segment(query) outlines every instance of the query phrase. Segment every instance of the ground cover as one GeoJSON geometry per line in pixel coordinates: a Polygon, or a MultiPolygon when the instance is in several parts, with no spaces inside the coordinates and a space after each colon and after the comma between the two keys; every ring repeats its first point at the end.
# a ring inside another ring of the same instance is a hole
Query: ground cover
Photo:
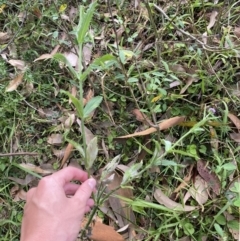
{"type": "MultiPolygon", "coordinates": [[[[239,148],[240,136],[239,101],[240,91],[238,86],[240,46],[240,3],[233,1],[159,1],[117,0],[97,1],[96,5],[90,1],[23,1],[0,1],[0,143],[0,240],[19,240],[22,211],[27,190],[37,185],[39,179],[69,165],[85,169],[98,180],[98,192],[95,196],[96,206],[83,224],[92,228],[87,237],[96,241],[107,240],[239,240],[239,209],[240,205],[239,148]]],[[[79,237],[81,241],[87,232],[83,232],[79,237]]]]}

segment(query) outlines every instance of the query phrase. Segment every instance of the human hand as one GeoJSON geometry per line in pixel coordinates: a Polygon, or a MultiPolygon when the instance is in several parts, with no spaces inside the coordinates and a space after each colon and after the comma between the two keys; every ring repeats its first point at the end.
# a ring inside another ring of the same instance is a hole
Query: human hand
{"type": "Polygon", "coordinates": [[[80,230],[80,226],[84,213],[88,212],[94,204],[94,202],[90,197],[95,187],[96,183],[95,179],[88,179],[87,173],[76,168],[71,167],[67,167],[49,176],[42,178],[37,187],[29,190],[27,194],[27,197],[22,224],[21,233],[21,241],[36,241],[40,240],[53,241],[74,241],[77,237],[78,233],[80,230]],[[72,180],[77,180],[83,183],[80,185],[71,183],[72,180]],[[69,198],[65,195],[73,195],[73,197],[69,198]]]}

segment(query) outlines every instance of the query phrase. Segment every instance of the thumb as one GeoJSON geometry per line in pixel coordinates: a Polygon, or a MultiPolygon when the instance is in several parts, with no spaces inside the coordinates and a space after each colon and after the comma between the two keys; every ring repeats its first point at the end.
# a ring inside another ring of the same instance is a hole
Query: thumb
{"type": "Polygon", "coordinates": [[[74,198],[79,200],[81,202],[85,204],[86,204],[90,197],[96,185],[96,180],[92,178],[90,179],[89,179],[82,183],[83,184],[79,187],[74,196],[74,198]]]}

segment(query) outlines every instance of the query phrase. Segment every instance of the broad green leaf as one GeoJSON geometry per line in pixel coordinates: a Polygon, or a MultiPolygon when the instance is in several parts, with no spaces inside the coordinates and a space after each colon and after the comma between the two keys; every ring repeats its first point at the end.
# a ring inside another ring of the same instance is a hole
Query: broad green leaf
{"type": "Polygon", "coordinates": [[[236,170],[236,165],[235,165],[232,163],[227,163],[223,165],[222,168],[229,171],[236,170]]]}
{"type": "Polygon", "coordinates": [[[101,175],[101,179],[99,180],[104,181],[107,175],[116,169],[117,165],[119,164],[121,155],[118,155],[111,160],[113,161],[111,161],[104,167],[101,175]]]}
{"type": "Polygon", "coordinates": [[[167,140],[163,140],[163,142],[165,146],[165,152],[168,152],[171,148],[172,147],[172,143],[171,142],[167,140]]]}
{"type": "Polygon", "coordinates": [[[97,3],[97,1],[94,1],[94,2],[90,4],[86,12],[84,12],[84,7],[82,6],[80,6],[79,21],[77,28],[76,35],[78,43],[84,43],[84,39],[87,32],[89,28],[91,20],[92,20],[93,14],[95,10],[97,3]]]}
{"type": "Polygon", "coordinates": [[[84,108],[83,113],[83,117],[86,118],[88,117],[90,113],[98,107],[102,101],[103,97],[99,96],[95,96],[97,97],[94,97],[88,102],[84,108]]]}
{"type": "Polygon", "coordinates": [[[60,92],[65,94],[69,96],[69,97],[73,103],[77,111],[78,116],[82,119],[83,118],[83,114],[82,110],[83,106],[83,102],[82,104],[78,99],[68,92],[63,90],[60,91],[60,92]]]}
{"type": "Polygon", "coordinates": [[[84,151],[80,144],[74,141],[67,138],[66,137],[66,141],[67,141],[75,147],[73,148],[76,148],[84,159],[85,156],[84,151]]]}
{"type": "Polygon", "coordinates": [[[224,235],[224,234],[223,230],[219,224],[215,223],[214,225],[215,229],[220,236],[221,237],[225,236],[224,235]]]}
{"type": "Polygon", "coordinates": [[[94,60],[89,66],[82,74],[80,77],[80,81],[85,81],[87,77],[90,73],[92,71],[95,69],[100,70],[107,65],[108,68],[117,63],[117,58],[110,54],[108,54],[94,60]]]}
{"type": "Polygon", "coordinates": [[[89,170],[92,166],[97,157],[98,151],[97,137],[94,137],[88,144],[86,153],[87,161],[87,170],[89,170]]]}
{"type": "Polygon", "coordinates": [[[143,163],[141,162],[139,163],[137,163],[131,166],[124,174],[123,179],[121,183],[122,186],[126,184],[130,181],[132,180],[139,175],[138,169],[139,170],[141,168],[143,163]]]}
{"type": "Polygon", "coordinates": [[[56,61],[62,62],[67,65],[67,66],[72,74],[73,74],[74,77],[78,79],[78,75],[77,73],[70,63],[65,56],[59,53],[57,53],[53,55],[53,59],[58,60],[56,61]]]}

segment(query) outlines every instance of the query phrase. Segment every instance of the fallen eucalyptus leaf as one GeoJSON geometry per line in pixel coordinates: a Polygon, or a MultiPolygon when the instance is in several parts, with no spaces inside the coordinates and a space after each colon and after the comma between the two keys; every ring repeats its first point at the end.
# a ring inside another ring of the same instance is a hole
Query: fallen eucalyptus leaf
{"type": "Polygon", "coordinates": [[[198,160],[197,165],[197,169],[199,173],[199,174],[207,183],[210,188],[212,188],[213,192],[217,194],[218,195],[220,195],[221,185],[220,181],[216,174],[207,168],[206,164],[207,163],[202,160],[198,160]]]}
{"type": "MultiPolygon", "coordinates": [[[[169,128],[179,124],[185,120],[185,117],[183,116],[178,116],[165,120],[158,124],[159,129],[160,130],[165,130],[169,128]]],[[[123,136],[118,137],[115,139],[128,138],[137,136],[141,136],[148,135],[157,131],[158,129],[153,127],[147,129],[146,130],[131,134],[123,136]]]]}
{"type": "Polygon", "coordinates": [[[182,205],[172,200],[164,194],[161,190],[162,189],[156,189],[154,193],[154,196],[155,198],[158,202],[166,207],[176,211],[184,211],[186,212],[195,210],[197,207],[194,206],[182,205]]]}

